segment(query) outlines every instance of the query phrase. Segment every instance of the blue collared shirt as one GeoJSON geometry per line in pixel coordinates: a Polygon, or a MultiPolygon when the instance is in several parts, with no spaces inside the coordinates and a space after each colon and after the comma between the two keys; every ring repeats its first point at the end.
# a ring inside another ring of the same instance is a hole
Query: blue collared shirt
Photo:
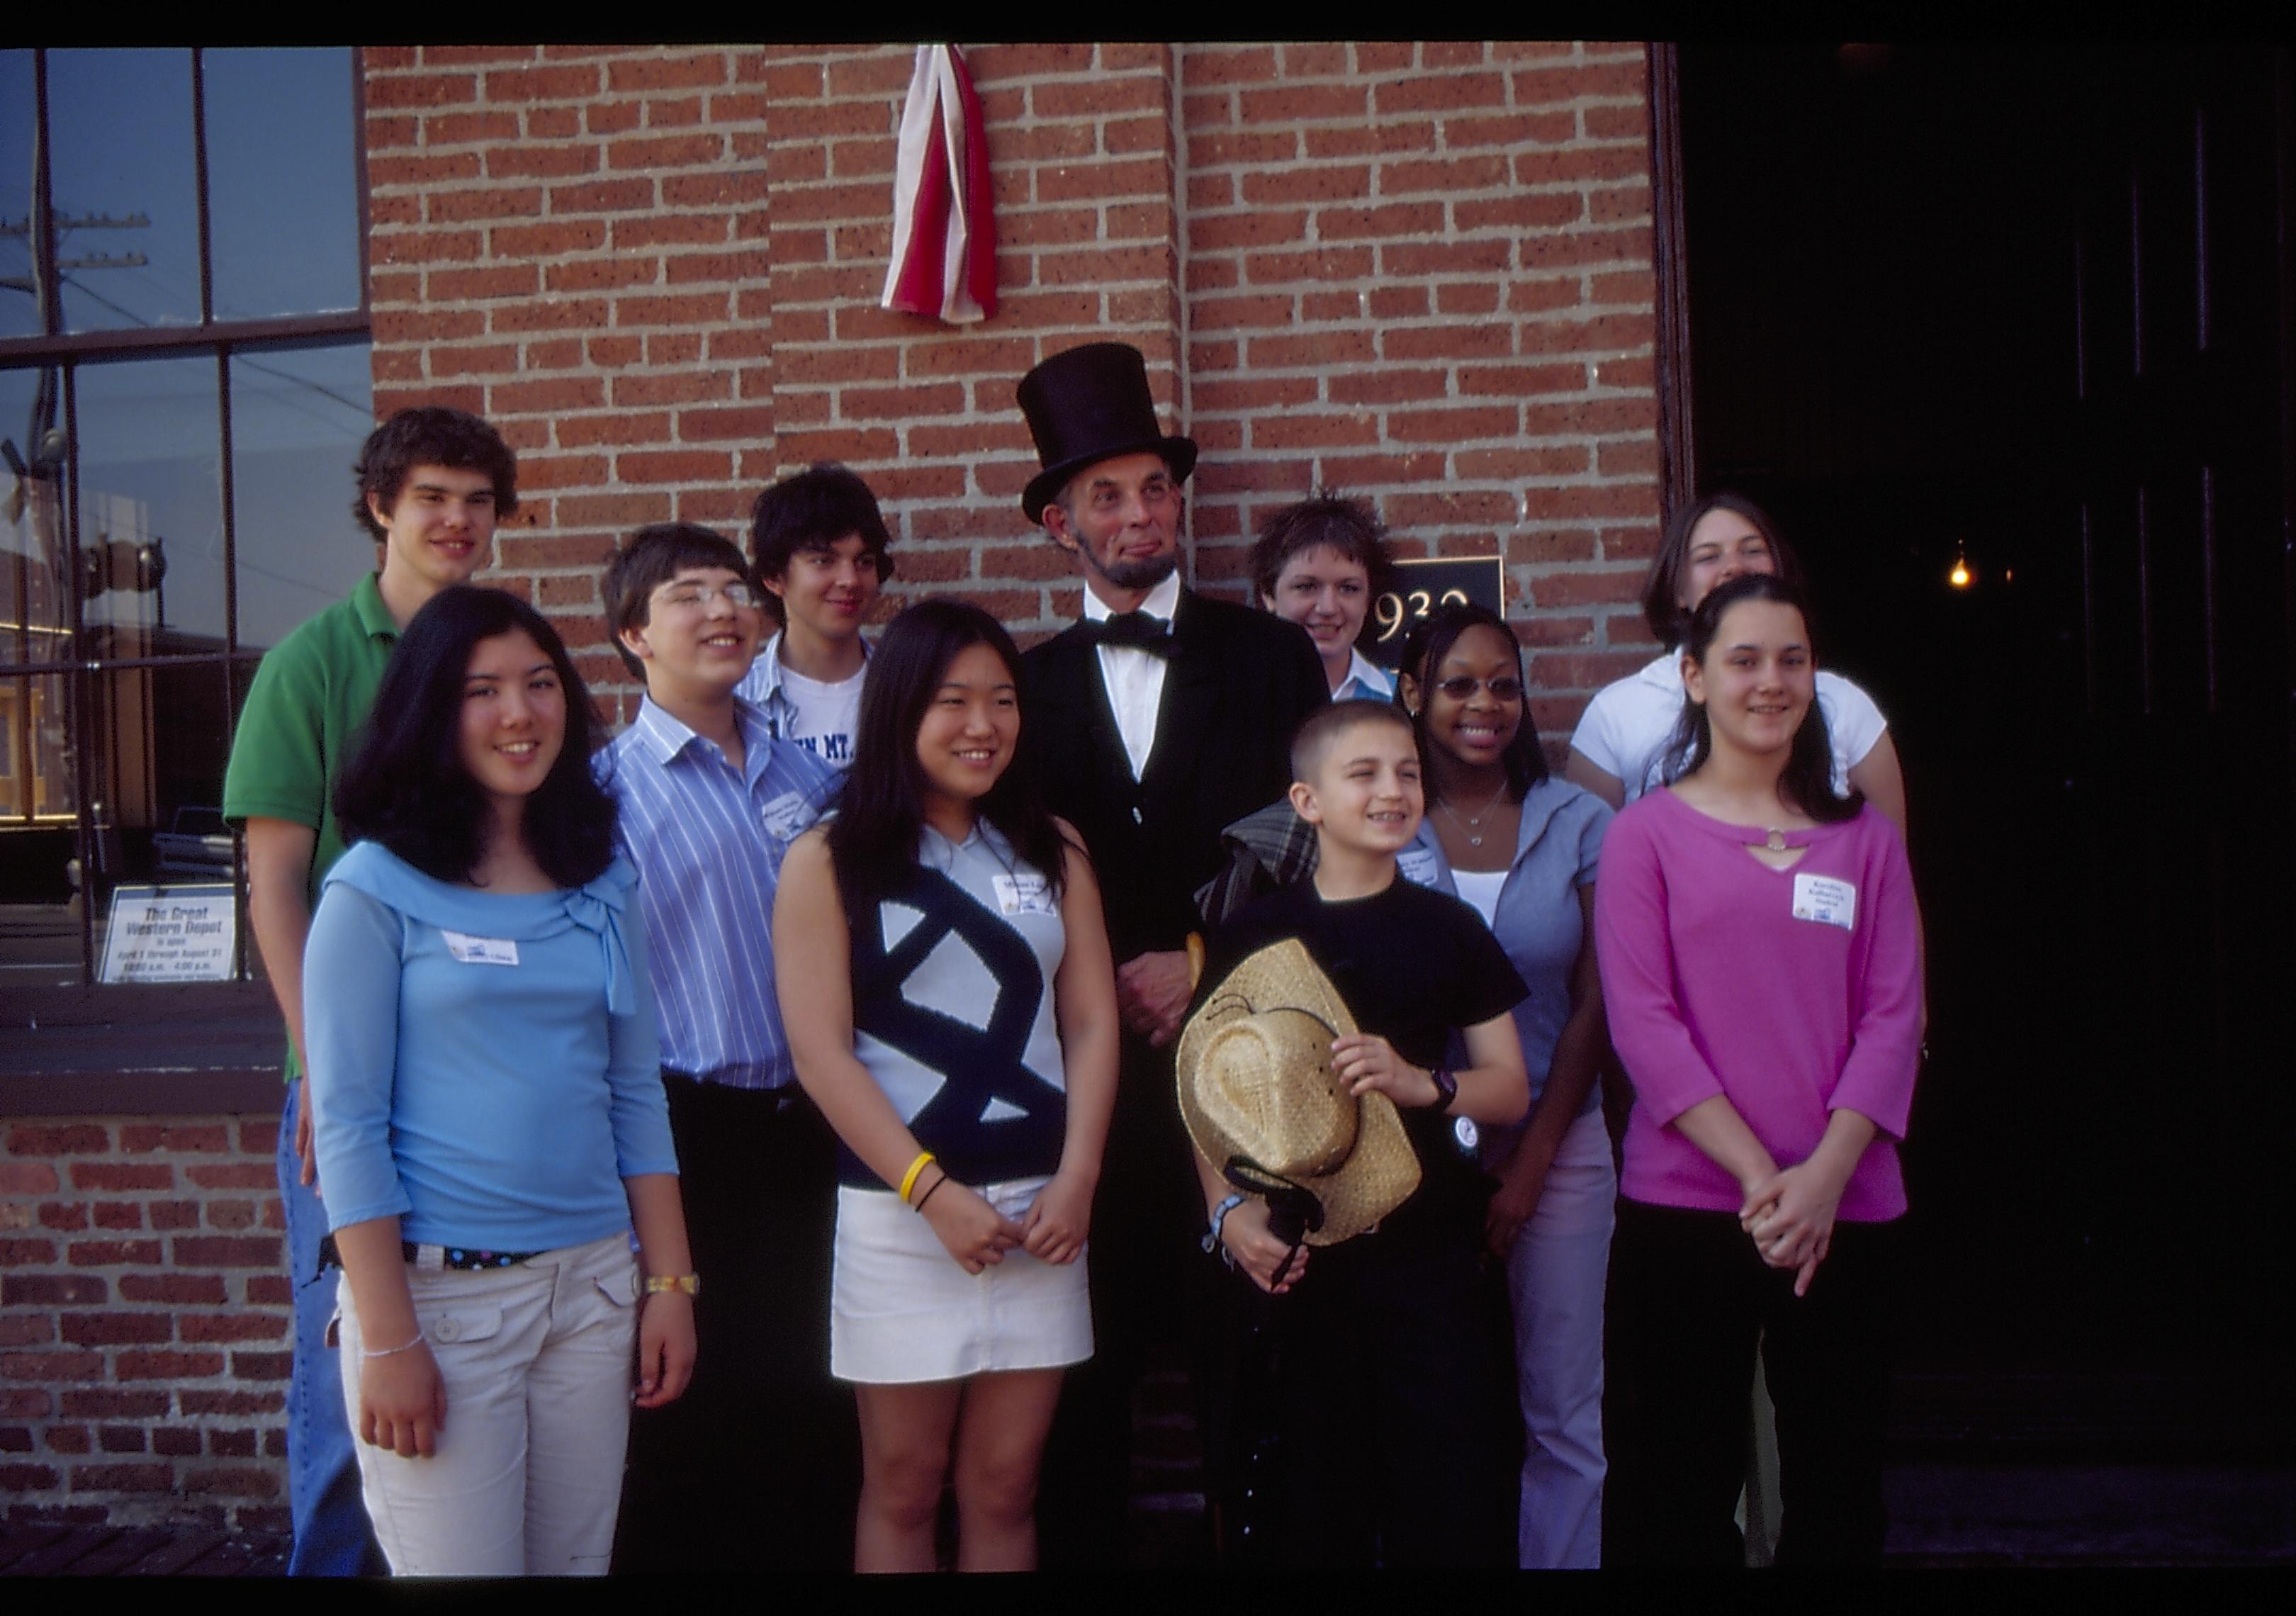
{"type": "MultiPolygon", "coordinates": [[[[753,703],[764,716],[770,734],[779,739],[799,739],[797,732],[804,726],[804,718],[785,677],[788,672],[778,655],[785,630],[777,630],[758,652],[749,671],[735,688],[736,698],[753,703]]],[[[851,767],[849,749],[842,759],[829,759],[840,771],[851,767]]],[[[865,665],[873,650],[865,636],[860,641],[865,665]]],[[[800,742],[817,756],[820,751],[815,738],[808,737],[800,742]]]]}
{"type": "MultiPolygon", "coordinates": [[[[1602,840],[1613,814],[1605,803],[1574,785],[1552,775],[1534,784],[1522,801],[1516,849],[1498,898],[1492,931],[1529,991],[1513,1010],[1534,1103],[1543,1091],[1556,1045],[1570,1013],[1570,981],[1578,955],[1589,944],[1578,890],[1595,882],[1602,840]]],[[[1436,835],[1431,809],[1412,842],[1398,855],[1398,868],[1406,879],[1457,896],[1456,880],[1436,835]]],[[[1580,1114],[1599,1105],[1599,1092],[1590,1091],[1580,1114]]],[[[1503,1136],[1521,1129],[1490,1130],[1503,1136]]]]}
{"type": "Polygon", "coordinates": [[[744,701],[735,702],[746,757],[738,775],[720,749],[646,698],[630,726],[599,755],[598,777],[620,805],[618,842],[640,875],[639,906],[648,933],[663,1064],[704,1080],[745,1089],[777,1089],[795,1081],[777,999],[769,923],[780,868],[789,842],[817,820],[841,787],[842,775],[791,742],[775,739],[764,713],[744,701]]]}

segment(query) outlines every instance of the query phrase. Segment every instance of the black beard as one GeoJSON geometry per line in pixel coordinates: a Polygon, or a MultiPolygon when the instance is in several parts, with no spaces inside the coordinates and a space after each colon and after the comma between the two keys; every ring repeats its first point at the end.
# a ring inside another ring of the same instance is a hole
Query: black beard
{"type": "Polygon", "coordinates": [[[1079,547],[1078,553],[1088,570],[1114,587],[1129,591],[1151,590],[1174,574],[1179,562],[1177,548],[1160,556],[1135,561],[1122,561],[1105,566],[1089,548],[1079,547]]]}

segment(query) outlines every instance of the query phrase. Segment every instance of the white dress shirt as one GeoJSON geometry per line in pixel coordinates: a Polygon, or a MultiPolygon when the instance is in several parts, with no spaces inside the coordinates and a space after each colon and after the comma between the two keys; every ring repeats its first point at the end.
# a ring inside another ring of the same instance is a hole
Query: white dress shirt
{"type": "MultiPolygon", "coordinates": [[[[1167,669],[1167,659],[1134,647],[1103,644],[1095,647],[1104,685],[1136,781],[1143,776],[1152,748],[1167,669]]],[[[1177,571],[1149,592],[1139,609],[1170,627],[1177,611],[1181,588],[1177,571]]],[[[1087,621],[1104,621],[1114,613],[1087,585],[1084,592],[1083,616],[1087,621]]]]}

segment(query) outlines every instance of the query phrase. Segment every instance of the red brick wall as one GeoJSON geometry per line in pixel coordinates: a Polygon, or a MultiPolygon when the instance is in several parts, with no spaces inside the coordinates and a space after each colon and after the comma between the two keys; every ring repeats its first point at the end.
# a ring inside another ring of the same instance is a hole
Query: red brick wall
{"type": "Polygon", "coordinates": [[[0,1505],[9,1517],[128,1524],[189,1522],[284,1531],[287,1525],[283,1421],[291,1327],[273,1158],[275,1117],[62,1120],[11,1121],[0,1156],[0,1505]]]}
{"type": "Polygon", "coordinates": [[[1205,447],[1194,489],[1198,578],[1234,591],[1241,544],[1265,509],[1326,481],[1374,498],[1406,551],[1504,554],[1547,734],[1559,740],[1588,693],[1647,653],[1632,597],[1658,514],[1646,93],[1640,45],[982,45],[967,54],[988,119],[1000,231],[998,316],[962,329],[877,308],[885,267],[896,131],[910,46],[370,48],[366,55],[378,406],[436,398],[489,413],[519,446],[532,500],[502,540],[501,574],[562,617],[594,679],[627,693],[596,620],[595,574],[617,534],[673,515],[740,532],[758,487],[817,457],[844,458],[877,487],[898,540],[897,591],[963,591],[1028,635],[1059,627],[1078,600],[1064,559],[1019,518],[1016,495],[1035,464],[1011,390],[1029,365],[1074,342],[1116,335],[1144,349],[1160,406],[1205,447]]]}
{"type": "Polygon", "coordinates": [[[965,592],[1018,630],[1054,628],[1077,611],[1079,591],[1067,560],[1020,516],[1019,493],[1037,465],[1013,395],[1015,382],[1039,358],[1088,340],[1123,339],[1144,350],[1160,408],[1177,418],[1181,333],[1171,47],[1138,43],[980,46],[966,53],[988,129],[999,249],[999,312],[990,322],[961,328],[878,308],[891,241],[890,204],[899,106],[910,76],[914,51],[899,46],[775,48],[767,71],[772,124],[768,172],[774,267],[776,463],[785,472],[823,457],[844,459],[871,480],[899,538],[897,587],[965,592]]]}
{"type": "Polygon", "coordinates": [[[1191,427],[1205,455],[1193,495],[1200,579],[1238,578],[1254,523],[1318,482],[1373,498],[1402,553],[1505,555],[1509,612],[1530,645],[1537,719],[1553,742],[1565,738],[1585,696],[1646,657],[1647,633],[1631,603],[1656,537],[1658,502],[1651,201],[1644,53],[1641,45],[1396,43],[1191,45],[1183,64],[1191,427]]]}
{"type": "Polygon", "coordinates": [[[365,50],[375,399],[379,414],[414,402],[454,403],[495,420],[520,455],[522,507],[497,538],[499,572],[559,618],[588,678],[613,689],[627,677],[604,639],[594,583],[616,537],[653,520],[692,520],[731,531],[745,520],[749,497],[772,475],[772,315],[767,291],[765,52],[719,48],[397,46],[365,50]]]}

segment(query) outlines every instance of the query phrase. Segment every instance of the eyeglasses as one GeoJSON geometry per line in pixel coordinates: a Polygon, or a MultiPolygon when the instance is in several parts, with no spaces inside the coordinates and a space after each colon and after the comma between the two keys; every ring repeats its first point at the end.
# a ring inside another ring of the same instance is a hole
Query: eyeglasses
{"type": "Polygon", "coordinates": [[[658,598],[658,606],[680,610],[706,610],[715,600],[722,598],[735,610],[755,609],[762,604],[762,597],[758,592],[745,584],[734,583],[720,587],[685,586],[658,598]]]}
{"type": "Polygon", "coordinates": [[[1511,677],[1482,679],[1470,676],[1459,675],[1436,681],[1436,688],[1451,700],[1463,701],[1471,698],[1479,688],[1487,689],[1495,700],[1503,703],[1513,703],[1523,699],[1526,689],[1521,681],[1511,677]]]}

